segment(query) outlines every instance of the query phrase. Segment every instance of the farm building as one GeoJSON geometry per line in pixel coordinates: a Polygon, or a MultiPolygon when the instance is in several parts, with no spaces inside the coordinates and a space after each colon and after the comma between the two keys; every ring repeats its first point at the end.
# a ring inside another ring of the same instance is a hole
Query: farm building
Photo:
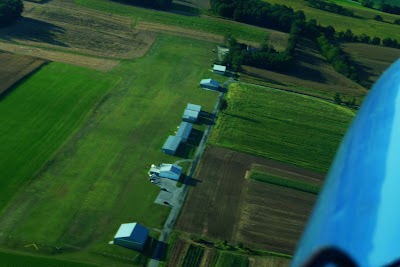
{"type": "Polygon", "coordinates": [[[182,117],[182,120],[188,122],[194,122],[198,119],[199,115],[199,112],[197,111],[187,109],[186,108],[182,117]]]}
{"type": "Polygon", "coordinates": [[[186,109],[195,111],[200,112],[201,112],[201,106],[199,105],[188,103],[186,109]]]}
{"type": "Polygon", "coordinates": [[[174,180],[179,180],[180,177],[182,172],[182,167],[179,166],[174,164],[167,164],[163,163],[158,166],[155,166],[155,168],[153,164],[149,171],[150,176],[151,175],[154,174],[162,178],[168,178],[174,180]]]}
{"type": "Polygon", "coordinates": [[[149,230],[145,227],[138,223],[125,223],[127,224],[122,224],[114,237],[114,244],[120,246],[138,251],[143,251],[144,248],[149,237],[149,230]]]}
{"type": "Polygon", "coordinates": [[[221,75],[225,75],[226,70],[226,66],[214,64],[213,67],[213,72],[221,75]]]}
{"type": "Polygon", "coordinates": [[[162,152],[165,154],[167,154],[174,155],[176,152],[182,140],[180,137],[170,135],[167,139],[162,148],[162,152]]]}
{"type": "Polygon", "coordinates": [[[200,85],[203,89],[214,90],[218,91],[219,89],[219,83],[216,81],[212,79],[202,79],[200,83],[200,85]]]}
{"type": "Polygon", "coordinates": [[[186,142],[187,141],[190,134],[192,130],[193,126],[193,124],[186,122],[181,122],[180,126],[179,127],[178,131],[176,135],[177,136],[183,139],[181,140],[184,142],[186,142]]]}

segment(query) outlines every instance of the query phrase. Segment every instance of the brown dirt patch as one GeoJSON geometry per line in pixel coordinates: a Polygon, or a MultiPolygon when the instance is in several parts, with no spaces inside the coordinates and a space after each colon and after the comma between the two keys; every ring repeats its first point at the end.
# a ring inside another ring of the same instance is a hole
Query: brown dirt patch
{"type": "Polygon", "coordinates": [[[368,87],[371,87],[373,84],[386,69],[400,57],[400,50],[398,49],[371,45],[359,43],[346,43],[341,45],[342,49],[352,57],[359,65],[362,70],[361,75],[361,79],[366,83],[368,87]]]}
{"type": "Polygon", "coordinates": [[[257,80],[273,84],[277,87],[289,87],[301,92],[304,87],[304,92],[308,94],[320,96],[326,95],[330,100],[333,93],[339,93],[351,96],[362,96],[366,94],[367,90],[361,86],[340,74],[336,72],[333,68],[322,56],[317,49],[316,44],[308,40],[303,40],[297,45],[295,56],[295,61],[290,70],[281,73],[245,66],[244,67],[242,80],[246,81],[257,82],[257,80]]]}
{"type": "MultiPolygon", "coordinates": [[[[0,30],[0,41],[6,43],[10,43],[42,48],[53,51],[51,60],[65,62],[65,52],[89,55],[99,57],[115,59],[130,59],[143,56],[148,50],[157,36],[153,33],[140,31],[132,29],[131,20],[132,19],[128,18],[92,10],[80,9],[69,4],[64,7],[51,1],[45,4],[39,4],[26,2],[23,17],[17,24],[0,30]],[[56,58],[57,52],[60,52],[60,59],[56,58]]],[[[74,62],[78,65],[82,65],[80,57],[75,57],[70,63],[74,62]]],[[[39,57],[43,57],[43,52],[36,54],[37,50],[33,50],[31,55],[39,57]]],[[[94,64],[85,64],[91,66],[94,64]]]]}
{"type": "Polygon", "coordinates": [[[240,225],[237,234],[237,240],[250,247],[292,255],[297,243],[305,226],[307,219],[311,212],[313,206],[316,199],[316,195],[311,194],[284,187],[256,181],[250,179],[240,219],[240,225]]]}
{"type": "Polygon", "coordinates": [[[290,261],[291,260],[287,259],[272,257],[250,257],[249,260],[249,267],[289,267],[290,263],[290,261]]]}
{"type": "Polygon", "coordinates": [[[217,147],[211,147],[207,149],[198,172],[195,176],[198,181],[190,193],[183,208],[177,224],[177,229],[198,235],[202,235],[234,243],[242,242],[253,248],[267,248],[274,251],[291,253],[311,208],[314,195],[283,188],[268,195],[272,187],[279,187],[261,183],[261,192],[254,188],[254,181],[244,179],[246,171],[250,170],[253,164],[257,164],[294,173],[299,176],[307,176],[311,179],[322,179],[320,174],[315,173],[285,164],[217,147]],[[289,222],[286,224],[280,224],[282,220],[289,222]],[[273,215],[267,217],[268,211],[273,215]],[[273,222],[278,225],[269,225],[273,222]],[[279,215],[283,217],[278,219],[279,215]]]}
{"type": "Polygon", "coordinates": [[[40,59],[36,58],[27,56],[15,55],[16,54],[5,53],[0,51],[0,96],[7,91],[10,87],[16,83],[21,79],[30,74],[43,65],[47,61],[40,59]]]}

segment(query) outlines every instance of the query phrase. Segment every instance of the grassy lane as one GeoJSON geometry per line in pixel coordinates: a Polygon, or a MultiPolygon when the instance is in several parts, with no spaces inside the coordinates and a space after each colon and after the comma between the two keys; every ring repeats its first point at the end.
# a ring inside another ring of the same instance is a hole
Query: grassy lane
{"type": "Polygon", "coordinates": [[[351,110],[323,101],[309,97],[261,87],[247,85],[233,84],[230,88],[227,96],[228,108],[220,114],[218,121],[211,137],[211,143],[244,152],[289,163],[320,172],[326,172],[332,160],[338,146],[354,114],[351,110]]]}
{"type": "Polygon", "coordinates": [[[110,88],[114,87],[119,80],[116,76],[112,75],[105,76],[98,72],[72,66],[56,63],[52,63],[44,67],[21,84],[10,94],[0,101],[0,153],[1,157],[0,164],[0,212],[10,199],[24,183],[31,179],[38,170],[44,165],[70,134],[74,132],[81,124],[95,104],[110,88]]]}
{"type": "Polygon", "coordinates": [[[132,18],[134,24],[143,21],[181,27],[187,29],[223,35],[230,33],[237,38],[250,41],[262,42],[268,35],[268,30],[249,25],[233,23],[231,21],[217,20],[213,18],[208,18],[193,16],[187,16],[166,12],[142,8],[129,5],[125,5],[120,3],[107,0],[75,0],[76,3],[84,7],[93,9],[105,12],[112,13],[124,16],[128,16],[132,18]]]}
{"type": "MultiPolygon", "coordinates": [[[[81,261],[88,261],[102,265],[119,266],[143,265],[146,259],[135,252],[108,244],[121,223],[138,221],[150,228],[161,228],[170,208],[152,203],[160,189],[146,180],[146,172],[151,163],[174,162],[178,158],[161,154],[161,147],[168,135],[173,134],[179,124],[184,107],[190,102],[202,105],[205,110],[211,111],[217,100],[217,93],[199,89],[198,84],[201,78],[208,77],[218,78],[208,70],[214,44],[176,37],[163,36],[159,38],[147,55],[136,61],[124,61],[110,74],[100,74],[105,77],[109,75],[121,77],[121,82],[105,98],[103,102],[85,125],[57,155],[42,173],[39,178],[17,197],[12,206],[0,220],[0,243],[7,247],[25,250],[24,246],[27,242],[41,244],[40,249],[41,253],[52,253],[55,246],[62,247],[64,252],[74,252],[62,256],[81,261]],[[1,233],[5,233],[13,239],[1,238],[1,233]]],[[[158,233],[152,230],[152,234],[155,238],[158,233]]]]}

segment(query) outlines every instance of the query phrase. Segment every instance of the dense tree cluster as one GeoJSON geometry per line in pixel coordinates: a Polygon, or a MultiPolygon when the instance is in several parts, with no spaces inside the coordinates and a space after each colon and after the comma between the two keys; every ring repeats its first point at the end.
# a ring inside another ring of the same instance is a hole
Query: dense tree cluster
{"type": "Polygon", "coordinates": [[[0,3],[0,27],[3,26],[7,25],[14,22],[16,19],[20,17],[23,10],[23,4],[22,0],[1,0],[0,3]]]}
{"type": "Polygon", "coordinates": [[[166,9],[170,8],[172,4],[172,0],[120,0],[127,3],[128,3],[145,7],[148,7],[158,9],[166,9]]]}
{"type": "Polygon", "coordinates": [[[350,58],[342,51],[338,45],[331,41],[323,34],[317,38],[317,42],[320,48],[321,52],[329,62],[331,62],[335,70],[340,73],[354,81],[359,82],[358,73],[356,68],[350,58]]]}
{"type": "Polygon", "coordinates": [[[331,2],[329,2],[322,0],[307,0],[309,4],[311,7],[319,9],[330,12],[346,16],[354,17],[354,12],[341,6],[331,2]]]}
{"type": "Polygon", "coordinates": [[[294,12],[293,9],[284,5],[272,4],[258,0],[210,0],[211,6],[214,12],[219,15],[224,17],[231,18],[237,21],[243,22],[254,25],[275,29],[286,32],[290,31],[292,23],[297,20],[304,20],[305,17],[303,11],[294,12]]]}
{"type": "Polygon", "coordinates": [[[393,14],[400,15],[400,7],[387,4],[383,4],[380,9],[380,11],[387,13],[393,14]]]}

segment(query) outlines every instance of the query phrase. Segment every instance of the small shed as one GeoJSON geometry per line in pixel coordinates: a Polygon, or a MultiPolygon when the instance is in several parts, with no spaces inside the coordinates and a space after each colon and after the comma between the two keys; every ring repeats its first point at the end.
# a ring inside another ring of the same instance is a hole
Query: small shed
{"type": "Polygon", "coordinates": [[[225,75],[226,70],[226,66],[214,64],[213,67],[213,72],[221,75],[225,75]]]}
{"type": "Polygon", "coordinates": [[[201,112],[201,106],[199,105],[188,103],[186,109],[195,111],[200,112],[201,112]]]}
{"type": "Polygon", "coordinates": [[[180,137],[181,138],[183,142],[185,142],[187,141],[190,134],[192,130],[194,124],[186,122],[181,122],[181,123],[177,132],[176,136],[180,137]]]}
{"type": "Polygon", "coordinates": [[[188,122],[194,122],[198,119],[199,115],[199,112],[197,111],[187,109],[186,108],[182,117],[182,120],[188,122]]]}
{"type": "Polygon", "coordinates": [[[219,83],[216,81],[212,79],[202,79],[200,83],[200,85],[203,89],[214,90],[218,91],[219,89],[219,83]]]}
{"type": "Polygon", "coordinates": [[[162,152],[165,154],[175,155],[176,152],[182,140],[180,137],[170,135],[165,142],[162,148],[162,152]]]}
{"type": "Polygon", "coordinates": [[[182,167],[179,166],[174,164],[166,164],[162,163],[160,166],[160,169],[159,176],[163,178],[169,178],[169,179],[178,181],[181,175],[182,171],[182,167]]]}
{"type": "Polygon", "coordinates": [[[136,223],[128,223],[122,224],[114,237],[114,244],[120,246],[138,251],[143,251],[144,248],[149,237],[149,230],[141,224],[134,222],[136,223]]]}

